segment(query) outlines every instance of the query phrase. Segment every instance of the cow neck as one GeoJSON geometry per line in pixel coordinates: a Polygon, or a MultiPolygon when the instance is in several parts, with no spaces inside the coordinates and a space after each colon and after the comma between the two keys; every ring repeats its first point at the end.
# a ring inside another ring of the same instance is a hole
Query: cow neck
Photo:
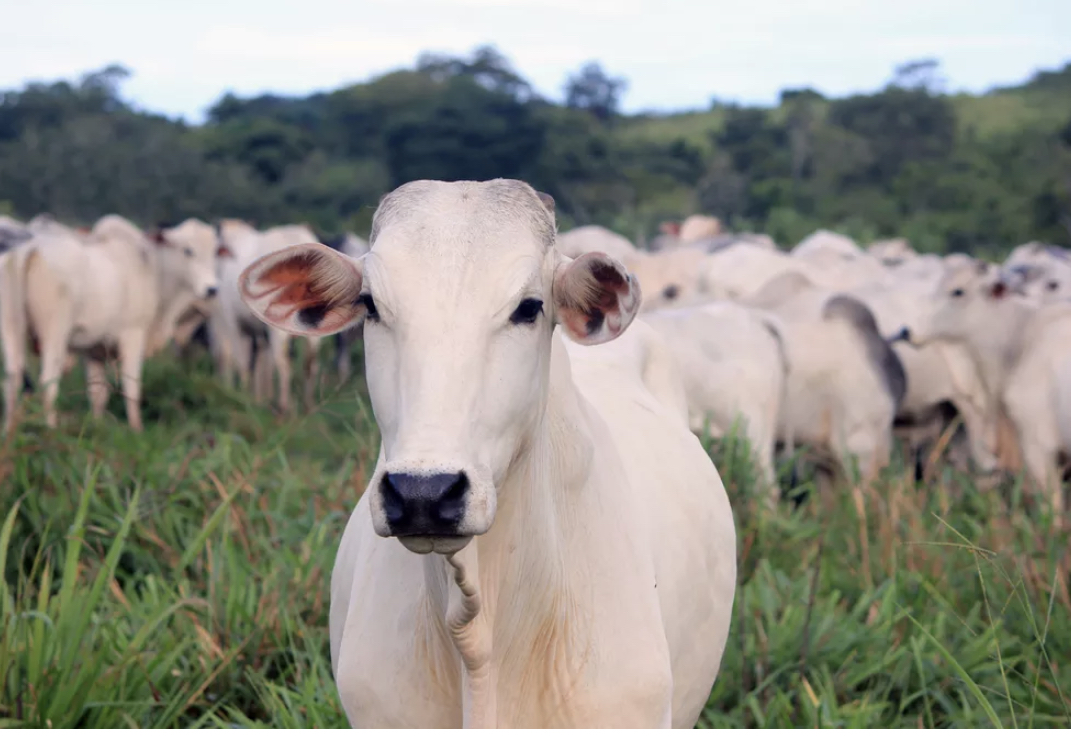
{"type": "Polygon", "coordinates": [[[1021,356],[1024,345],[1024,337],[1031,321],[1037,312],[1037,308],[1011,298],[993,305],[1003,314],[994,314],[993,327],[977,332],[969,347],[975,360],[980,367],[983,380],[990,395],[999,398],[1007,377],[1021,356]]]}
{"type": "Polygon", "coordinates": [[[524,450],[517,454],[498,490],[498,507],[492,529],[449,558],[431,554],[424,564],[429,590],[448,590],[445,605],[431,607],[444,612],[451,643],[460,656],[463,722],[464,728],[505,727],[511,714],[531,706],[512,700],[499,706],[499,692],[522,693],[527,700],[557,699],[542,708],[562,713],[562,700],[586,660],[588,640],[578,615],[578,601],[587,582],[581,554],[570,555],[568,540],[588,538],[574,504],[589,482],[595,453],[584,404],[573,381],[565,348],[557,334],[553,339],[549,387],[541,420],[534,423],[524,450]]]}

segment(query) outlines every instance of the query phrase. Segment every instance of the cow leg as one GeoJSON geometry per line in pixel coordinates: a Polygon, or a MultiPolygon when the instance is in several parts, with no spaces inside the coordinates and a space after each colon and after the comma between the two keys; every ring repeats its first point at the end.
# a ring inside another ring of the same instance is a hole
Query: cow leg
{"type": "Polygon", "coordinates": [[[349,379],[352,372],[352,368],[351,347],[354,341],[356,331],[351,329],[340,332],[335,335],[336,358],[336,371],[338,375],[338,383],[341,385],[346,383],[349,379]]]}
{"type": "Polygon", "coordinates": [[[146,336],[144,330],[128,330],[120,334],[118,344],[120,362],[122,387],[128,421],[133,431],[140,432],[143,428],[140,411],[141,372],[144,360],[146,341],[146,336]]]}
{"type": "Polygon", "coordinates": [[[271,353],[264,337],[257,337],[252,342],[251,360],[252,392],[253,398],[256,403],[270,402],[274,394],[274,367],[271,353]]]}
{"type": "Polygon", "coordinates": [[[56,407],[61,380],[68,356],[68,339],[70,323],[66,320],[55,319],[48,327],[48,335],[40,339],[41,357],[41,367],[40,382],[42,386],[42,394],[46,425],[52,429],[58,426],[58,415],[56,407]]]}
{"type": "Polygon", "coordinates": [[[290,337],[285,333],[276,329],[269,329],[269,338],[271,355],[278,377],[279,384],[278,389],[278,405],[280,410],[285,413],[289,412],[291,408],[290,392],[291,370],[289,351],[290,337]]]}
{"type": "Polygon", "coordinates": [[[320,360],[320,338],[311,338],[306,341],[303,365],[304,381],[304,394],[303,398],[306,409],[311,410],[315,403],[315,395],[321,369],[320,360]]]}
{"type": "Polygon", "coordinates": [[[780,499],[780,490],[778,486],[773,456],[774,442],[774,435],[771,429],[762,426],[762,422],[755,417],[751,417],[748,422],[747,435],[755,468],[758,472],[760,482],[765,484],[765,499],[768,506],[775,507],[780,499]]]}
{"type": "Polygon", "coordinates": [[[110,393],[110,387],[106,373],[106,367],[103,361],[90,357],[86,357],[85,364],[87,391],[93,417],[99,419],[103,417],[110,393]]]}
{"type": "Polygon", "coordinates": [[[1057,450],[1035,437],[1024,437],[1022,444],[1023,459],[1030,479],[1040,492],[1051,497],[1054,514],[1059,515],[1063,513],[1064,500],[1061,485],[1061,476],[1057,461],[1057,450]]]}
{"type": "Polygon", "coordinates": [[[4,389],[4,399],[5,405],[4,426],[5,432],[10,431],[14,426],[17,406],[23,388],[25,365],[24,345],[15,345],[14,341],[4,340],[4,364],[5,368],[4,389]]]}
{"type": "MultiPolygon", "coordinates": [[[[14,427],[20,396],[26,382],[28,326],[19,317],[18,309],[22,306],[15,298],[15,307],[0,313],[0,343],[2,347],[4,362],[4,431],[9,433],[14,427]]],[[[33,391],[32,385],[26,390],[33,391]]]]}

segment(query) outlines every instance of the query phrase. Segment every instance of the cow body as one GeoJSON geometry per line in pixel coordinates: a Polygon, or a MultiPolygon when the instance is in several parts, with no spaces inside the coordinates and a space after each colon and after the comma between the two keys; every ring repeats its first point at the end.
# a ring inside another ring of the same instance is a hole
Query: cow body
{"type": "MultiPolygon", "coordinates": [[[[382,443],[375,471],[344,532],[332,578],[331,641],[333,671],[349,721],[358,727],[605,726],[694,726],[709,694],[726,641],[735,581],[735,531],[726,495],[716,471],[680,414],[652,394],[638,360],[621,360],[595,348],[565,348],[562,336],[591,347],[621,336],[639,308],[639,288],[620,264],[600,253],[569,260],[553,248],[553,219],[533,189],[517,181],[413,182],[386,196],[375,215],[370,253],[357,262],[316,244],[260,258],[242,273],[242,294],[259,317],[297,334],[331,334],[365,319],[366,376],[382,443]]],[[[616,355],[642,355],[643,343],[616,355]]]]}
{"type": "Polygon", "coordinates": [[[754,460],[771,498],[776,496],[776,475],[773,461],[777,430],[787,378],[788,363],[779,329],[774,322],[744,307],[726,301],[686,308],[654,311],[643,314],[640,319],[657,331],[673,355],[684,384],[692,431],[701,432],[709,429],[713,437],[725,437],[739,421],[741,434],[748,439],[754,460]]]}
{"type": "MultiPolygon", "coordinates": [[[[3,265],[2,306],[0,313],[7,376],[5,383],[6,426],[9,430],[14,424],[14,409],[22,384],[28,337],[35,336],[41,352],[41,380],[47,425],[57,426],[56,403],[58,384],[70,351],[85,356],[89,397],[94,416],[102,416],[109,392],[103,361],[112,350],[118,353],[128,420],[133,428],[140,429],[140,380],[142,365],[154,326],[171,306],[160,293],[163,268],[160,245],[154,244],[137,228],[122,218],[111,214],[98,221],[90,234],[81,240],[61,228],[49,227],[14,251],[3,265]]],[[[212,272],[212,266],[184,256],[183,272],[189,282],[201,271],[212,272]]]]}

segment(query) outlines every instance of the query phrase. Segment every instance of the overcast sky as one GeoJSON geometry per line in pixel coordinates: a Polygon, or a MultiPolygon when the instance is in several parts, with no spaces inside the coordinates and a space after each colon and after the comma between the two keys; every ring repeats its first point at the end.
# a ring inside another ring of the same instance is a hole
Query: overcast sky
{"type": "Polygon", "coordinates": [[[924,57],[938,57],[950,89],[976,91],[1021,81],[1040,68],[1055,68],[1071,60],[1071,0],[577,0],[304,0],[286,3],[270,0],[0,0],[4,28],[0,43],[0,90],[20,86],[27,81],[69,78],[116,61],[134,71],[123,92],[144,107],[197,121],[222,92],[299,94],[329,89],[412,63],[423,50],[463,53],[482,43],[493,43],[541,93],[558,100],[565,77],[588,59],[599,59],[607,70],[630,80],[623,107],[627,110],[705,108],[712,97],[743,102],[773,102],[782,88],[809,86],[831,95],[881,88],[899,62],[924,57]]]}

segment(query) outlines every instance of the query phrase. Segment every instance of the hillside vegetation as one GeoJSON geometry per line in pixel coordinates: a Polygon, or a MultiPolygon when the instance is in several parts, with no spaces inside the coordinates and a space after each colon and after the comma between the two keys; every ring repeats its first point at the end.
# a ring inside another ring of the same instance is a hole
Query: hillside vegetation
{"type": "Polygon", "coordinates": [[[0,102],[0,209],[26,219],[45,210],[62,219],[89,224],[105,212],[117,212],[148,226],[190,217],[243,217],[261,226],[302,220],[330,233],[349,228],[365,234],[379,196],[406,181],[419,178],[459,179],[522,178],[555,197],[563,227],[597,222],[643,242],[661,221],[700,211],[718,215],[733,228],[765,231],[787,246],[819,227],[835,228],[864,241],[882,236],[905,235],[921,250],[997,253],[1031,239],[1071,244],[1071,67],[1039,73],[1027,83],[978,96],[941,94],[934,63],[918,62],[902,66],[887,87],[872,94],[830,100],[811,90],[786,90],[772,109],[717,104],[710,110],[663,116],[622,116],[615,111],[625,82],[609,77],[596,65],[585,66],[567,85],[565,105],[541,99],[496,50],[482,47],[466,58],[425,55],[413,69],[398,70],[363,83],[305,97],[223,97],[211,107],[205,125],[193,126],[134,109],[120,94],[126,69],[111,66],[75,81],[33,85],[4,93],[0,102]]]}

